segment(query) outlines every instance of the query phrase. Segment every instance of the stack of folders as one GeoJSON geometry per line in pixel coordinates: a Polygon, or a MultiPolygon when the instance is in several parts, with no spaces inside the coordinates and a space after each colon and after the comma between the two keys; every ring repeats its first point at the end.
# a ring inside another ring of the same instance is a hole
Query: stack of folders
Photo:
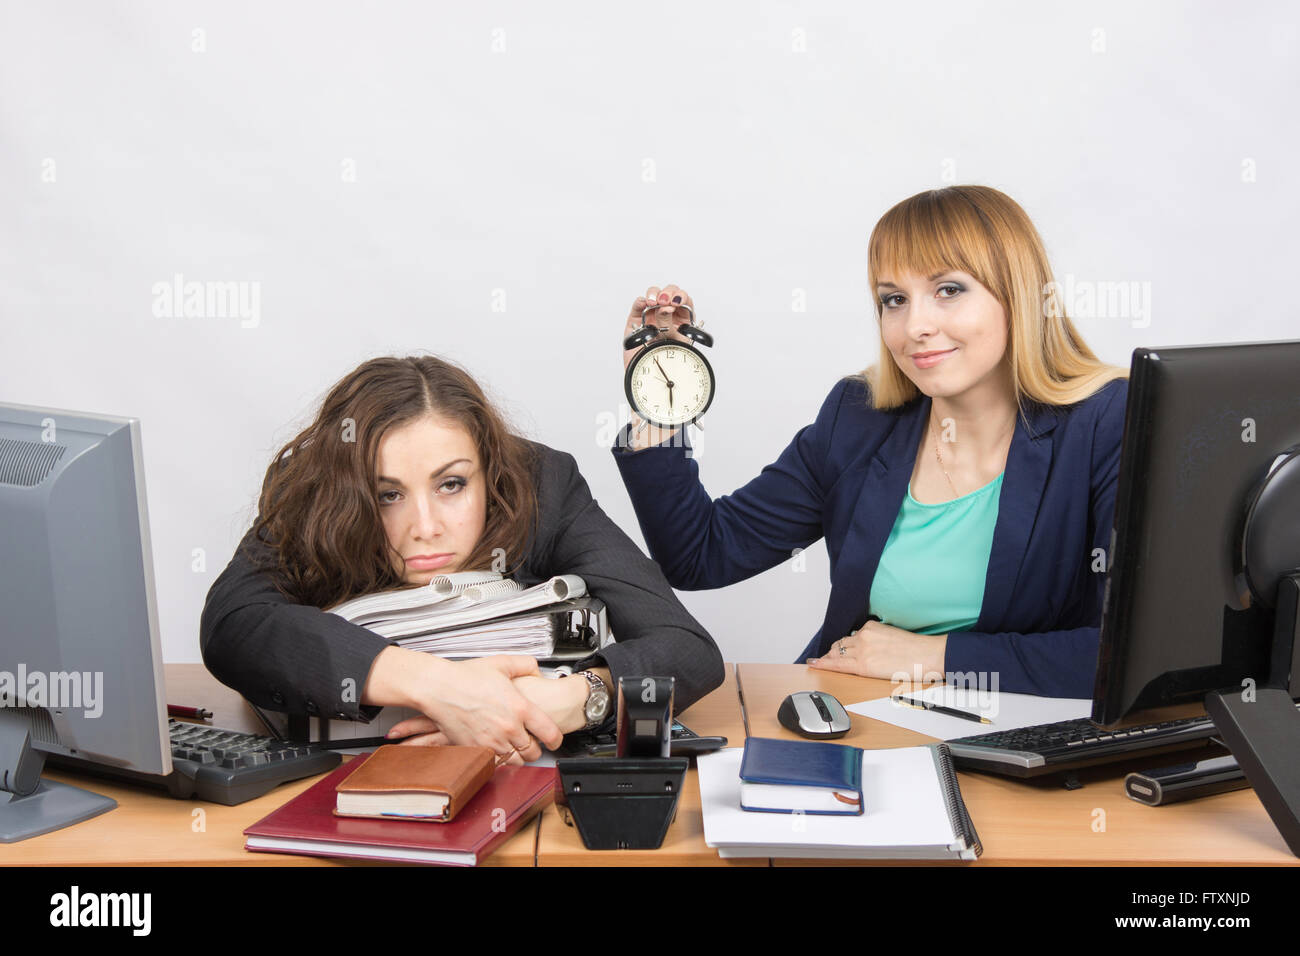
{"type": "Polygon", "coordinates": [[[605,607],[598,599],[586,596],[585,582],[576,575],[561,575],[527,589],[495,572],[464,572],[438,576],[422,587],[397,589],[359,597],[329,609],[333,613],[395,641],[400,646],[454,659],[506,654],[527,655],[554,662],[581,659],[609,641],[605,607]]]}
{"type": "Polygon", "coordinates": [[[464,866],[474,866],[553,800],[558,775],[553,767],[495,767],[495,756],[489,748],[390,746],[352,759],[245,831],[245,848],[252,851],[464,866]]]}
{"type": "Polygon", "coordinates": [[[879,859],[974,860],[983,850],[961,795],[950,754],[944,744],[886,750],[868,750],[822,742],[748,738],[745,749],[730,748],[697,757],[706,843],[724,858],[879,859]]]}

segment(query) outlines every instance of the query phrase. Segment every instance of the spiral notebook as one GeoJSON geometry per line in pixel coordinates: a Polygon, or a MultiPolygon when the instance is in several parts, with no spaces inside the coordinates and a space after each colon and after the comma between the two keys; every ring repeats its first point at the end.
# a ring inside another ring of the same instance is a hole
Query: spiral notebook
{"type": "Polygon", "coordinates": [[[879,859],[912,860],[974,860],[983,850],[962,797],[948,746],[941,743],[917,747],[863,751],[862,782],[864,812],[859,817],[748,812],[740,808],[741,781],[739,777],[743,748],[729,748],[697,758],[706,843],[724,858],[879,859]]]}

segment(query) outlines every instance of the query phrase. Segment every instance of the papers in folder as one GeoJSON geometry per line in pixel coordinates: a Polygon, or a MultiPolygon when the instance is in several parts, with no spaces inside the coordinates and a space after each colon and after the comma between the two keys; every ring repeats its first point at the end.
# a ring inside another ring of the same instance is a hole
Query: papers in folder
{"type": "Polygon", "coordinates": [[[508,618],[402,638],[396,642],[404,648],[428,651],[442,656],[455,657],[470,657],[518,654],[542,658],[552,656],[555,646],[555,632],[550,615],[528,614],[520,619],[508,618]]]}
{"type": "MultiPolygon", "coordinates": [[[[436,576],[423,587],[398,589],[360,597],[331,608],[330,612],[396,641],[400,646],[450,657],[473,657],[516,653],[548,659],[556,654],[557,639],[562,643],[568,629],[567,613],[590,610],[579,600],[586,595],[585,581],[575,575],[560,575],[528,589],[493,572],[467,572],[436,576]]],[[[597,640],[590,645],[597,648],[604,633],[603,623],[594,629],[597,640]]]]}

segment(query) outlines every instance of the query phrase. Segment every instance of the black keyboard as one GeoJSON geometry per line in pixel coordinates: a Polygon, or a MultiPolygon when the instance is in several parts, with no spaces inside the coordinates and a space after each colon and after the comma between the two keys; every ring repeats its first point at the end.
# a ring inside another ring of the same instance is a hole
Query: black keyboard
{"type": "Polygon", "coordinates": [[[196,799],[227,805],[236,805],[263,795],[279,785],[334,769],[341,761],[341,756],[316,744],[293,743],[270,737],[237,732],[169,718],[173,772],[163,776],[93,764],[71,758],[50,756],[50,763],[100,775],[167,787],[168,794],[179,799],[196,799]]]}
{"type": "Polygon", "coordinates": [[[1019,777],[1032,777],[1121,760],[1210,745],[1216,730],[1212,720],[1204,715],[1107,731],[1099,729],[1086,718],[955,739],[947,742],[956,766],[1019,777]]]}

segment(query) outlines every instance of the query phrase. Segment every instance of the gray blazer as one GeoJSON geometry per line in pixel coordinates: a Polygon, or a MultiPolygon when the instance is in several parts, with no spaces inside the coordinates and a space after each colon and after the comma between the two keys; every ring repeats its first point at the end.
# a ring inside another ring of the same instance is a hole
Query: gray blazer
{"type": "MultiPolygon", "coordinates": [[[[538,523],[525,562],[514,578],[526,587],[560,573],[582,576],[590,593],[604,601],[615,642],[580,666],[607,664],[615,680],[624,675],[675,676],[674,711],[680,711],[723,683],[723,659],[713,639],[679,602],[657,564],[650,560],[598,506],[571,455],[531,442],[537,454],[538,523]]],[[[272,549],[249,529],[230,563],[209,589],[199,627],[204,664],[215,677],[257,705],[274,710],[370,721],[382,708],[357,703],[376,655],[391,644],[386,638],[318,608],[292,602],[276,589],[269,575],[257,569],[266,566],[272,549]]]]}

